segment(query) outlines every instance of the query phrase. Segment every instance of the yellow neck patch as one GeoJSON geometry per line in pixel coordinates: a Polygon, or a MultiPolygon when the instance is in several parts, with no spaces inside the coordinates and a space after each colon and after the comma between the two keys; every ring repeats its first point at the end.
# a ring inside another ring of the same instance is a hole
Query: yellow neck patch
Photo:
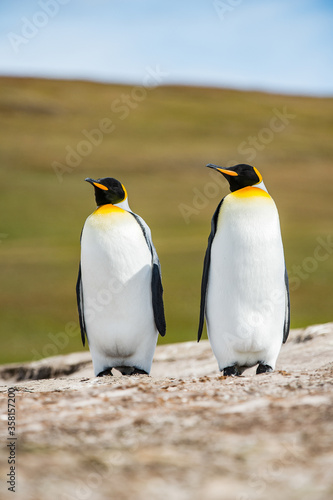
{"type": "Polygon", "coordinates": [[[127,212],[121,208],[116,206],[112,204],[105,204],[103,205],[102,205],[95,210],[92,215],[104,215],[114,213],[122,213],[127,212]]]}
{"type": "Polygon", "coordinates": [[[260,197],[267,198],[271,198],[269,194],[265,191],[260,188],[258,188],[251,186],[250,186],[237,190],[230,194],[241,198],[260,197]]]}

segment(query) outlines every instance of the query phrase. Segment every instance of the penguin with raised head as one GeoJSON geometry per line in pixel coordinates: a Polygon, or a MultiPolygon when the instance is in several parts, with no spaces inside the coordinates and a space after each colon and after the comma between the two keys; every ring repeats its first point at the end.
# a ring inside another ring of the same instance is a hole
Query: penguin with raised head
{"type": "Polygon", "coordinates": [[[94,186],[97,209],[86,219],[81,236],[81,257],[76,290],[82,341],[84,346],[86,335],[92,358],[95,376],[111,375],[114,367],[124,375],[141,374],[149,374],[157,341],[158,333],[164,337],[166,330],[163,302],[163,292],[159,259],[153,244],[149,227],[142,218],[130,210],[126,189],[119,181],[113,178],[102,178],[95,180],[87,177],[86,181],[94,186]]]}
{"type": "Polygon", "coordinates": [[[286,342],[289,333],[290,313],[289,287],[277,208],[266,188],[258,169],[242,163],[226,169],[212,164],[206,166],[219,172],[228,180],[231,192],[222,199],[213,216],[211,223],[211,231],[205,256],[201,288],[201,299],[198,342],[201,338],[205,316],[209,340],[220,370],[225,375],[241,375],[245,369],[258,365],[256,374],[273,371],[282,343],[286,342]]]}

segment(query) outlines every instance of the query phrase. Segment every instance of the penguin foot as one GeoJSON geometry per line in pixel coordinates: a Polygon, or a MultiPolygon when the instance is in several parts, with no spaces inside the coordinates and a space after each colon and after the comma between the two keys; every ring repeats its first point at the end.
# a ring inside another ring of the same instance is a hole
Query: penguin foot
{"type": "Polygon", "coordinates": [[[273,370],[273,369],[270,365],[266,364],[259,363],[258,368],[257,366],[256,374],[266,373],[274,371],[273,370]]]}
{"type": "Polygon", "coordinates": [[[141,369],[131,366],[117,366],[119,367],[114,367],[119,371],[120,371],[122,375],[130,375],[143,374],[147,375],[149,374],[145,371],[141,369]]]}
{"type": "Polygon", "coordinates": [[[147,372],[141,369],[139,369],[134,367],[134,370],[131,375],[139,374],[150,375],[147,372]]]}
{"type": "Polygon", "coordinates": [[[230,366],[223,369],[223,375],[226,376],[240,376],[240,373],[238,369],[238,367],[235,363],[235,365],[230,366]]]}
{"type": "Polygon", "coordinates": [[[97,375],[97,377],[108,376],[113,376],[112,372],[112,368],[109,368],[101,372],[97,375]]]}

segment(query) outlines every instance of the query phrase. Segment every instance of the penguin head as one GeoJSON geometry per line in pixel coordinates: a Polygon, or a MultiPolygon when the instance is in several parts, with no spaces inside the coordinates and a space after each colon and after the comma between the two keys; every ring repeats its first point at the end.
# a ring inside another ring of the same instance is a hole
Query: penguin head
{"type": "Polygon", "coordinates": [[[90,178],[86,178],[85,181],[89,182],[94,186],[96,203],[98,207],[99,206],[107,204],[118,204],[123,201],[127,199],[127,193],[125,187],[117,180],[113,178],[108,177],[106,178],[100,178],[96,180],[90,178]]]}
{"type": "Polygon", "coordinates": [[[220,167],[216,165],[212,164],[208,164],[207,167],[212,168],[218,171],[228,180],[230,187],[230,191],[233,192],[242,188],[258,184],[262,181],[262,177],[260,173],[256,168],[246,164],[238,164],[234,166],[227,168],[220,167]]]}

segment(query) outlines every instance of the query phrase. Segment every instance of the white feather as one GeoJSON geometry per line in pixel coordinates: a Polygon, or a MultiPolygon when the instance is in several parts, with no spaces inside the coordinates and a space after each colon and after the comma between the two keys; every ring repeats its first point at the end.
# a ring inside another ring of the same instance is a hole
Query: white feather
{"type": "Polygon", "coordinates": [[[95,375],[111,367],[124,366],[132,366],[150,372],[158,334],[155,326],[152,305],[151,284],[152,258],[140,226],[131,214],[119,208],[109,213],[98,214],[98,210],[88,217],[83,230],[81,242],[81,265],[85,321],[89,346],[92,356],[95,375]]]}
{"type": "MultiPolygon", "coordinates": [[[[225,197],[220,211],[217,230],[211,247],[211,260],[207,291],[206,317],[209,340],[221,370],[236,363],[240,366],[252,366],[260,362],[270,365],[274,369],[282,342],[285,312],[284,256],[278,214],[274,201],[268,194],[245,197],[237,191],[225,197]]],[[[267,190],[258,185],[260,189],[267,190]]]]}

